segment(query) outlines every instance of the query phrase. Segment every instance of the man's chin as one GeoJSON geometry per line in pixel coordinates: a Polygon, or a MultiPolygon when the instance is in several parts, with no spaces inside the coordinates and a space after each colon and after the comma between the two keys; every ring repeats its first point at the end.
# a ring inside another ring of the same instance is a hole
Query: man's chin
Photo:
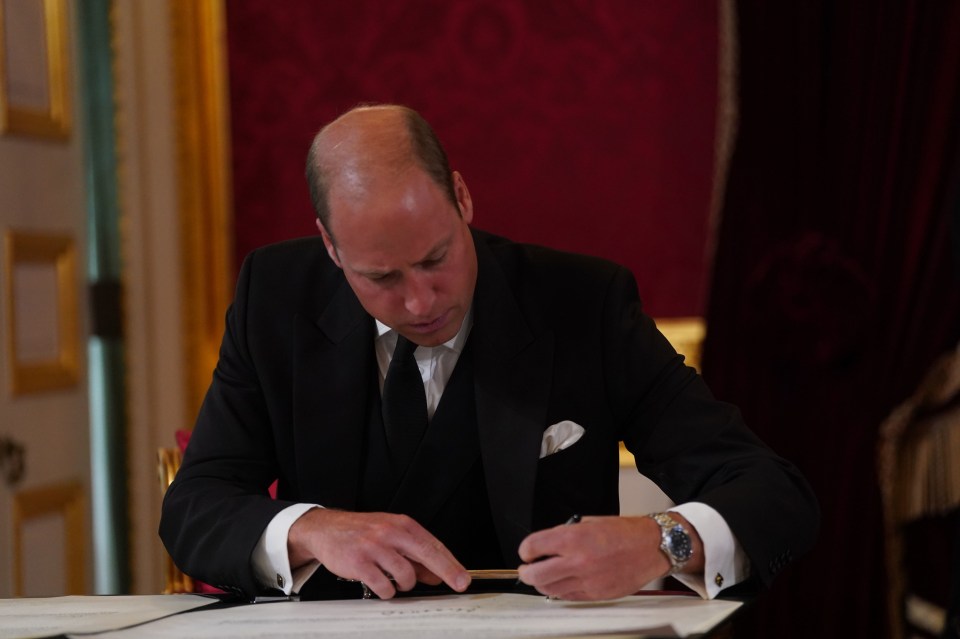
{"type": "Polygon", "coordinates": [[[437,326],[408,326],[405,331],[400,331],[407,339],[421,346],[428,347],[433,347],[441,345],[454,338],[459,330],[462,319],[461,317],[460,322],[453,322],[449,321],[441,323],[437,326]]]}

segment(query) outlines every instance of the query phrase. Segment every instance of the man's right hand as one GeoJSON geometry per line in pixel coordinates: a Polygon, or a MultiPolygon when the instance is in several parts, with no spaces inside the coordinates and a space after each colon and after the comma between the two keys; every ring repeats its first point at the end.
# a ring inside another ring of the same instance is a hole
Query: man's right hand
{"type": "Polygon", "coordinates": [[[382,600],[393,597],[397,590],[409,591],[418,581],[433,585],[443,582],[456,591],[463,592],[470,584],[470,575],[442,543],[413,519],[405,515],[381,513],[361,513],[319,508],[314,508],[299,518],[290,529],[288,537],[288,551],[291,568],[295,569],[315,559],[332,573],[340,577],[361,581],[382,600]]]}

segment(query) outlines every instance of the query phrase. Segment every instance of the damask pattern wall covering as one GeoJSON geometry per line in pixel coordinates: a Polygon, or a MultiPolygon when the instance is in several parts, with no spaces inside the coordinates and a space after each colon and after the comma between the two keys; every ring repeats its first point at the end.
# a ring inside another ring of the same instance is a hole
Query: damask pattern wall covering
{"type": "Polygon", "coordinates": [[[705,301],[707,224],[713,168],[717,91],[717,9],[715,3],[686,0],[643,2],[620,0],[540,2],[514,0],[390,2],[374,0],[286,1],[248,0],[227,3],[237,264],[250,249],[272,241],[316,233],[302,168],[312,134],[324,123],[358,102],[403,102],[424,113],[448,148],[452,166],[462,172],[475,200],[475,226],[510,237],[611,258],[633,269],[649,312],[658,316],[701,315],[705,301]]]}

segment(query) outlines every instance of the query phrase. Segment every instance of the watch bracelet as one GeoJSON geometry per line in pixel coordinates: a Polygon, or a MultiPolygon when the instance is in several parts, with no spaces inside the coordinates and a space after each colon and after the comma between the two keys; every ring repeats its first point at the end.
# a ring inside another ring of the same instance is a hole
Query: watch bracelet
{"type": "Polygon", "coordinates": [[[661,542],[659,548],[668,560],[670,564],[670,569],[666,576],[670,576],[680,572],[692,557],[693,552],[691,547],[689,556],[685,559],[681,560],[674,556],[668,547],[667,542],[667,536],[673,529],[678,528],[689,540],[690,536],[689,532],[682,523],[673,518],[672,514],[668,512],[649,513],[648,517],[652,519],[660,526],[661,532],[661,542]]]}

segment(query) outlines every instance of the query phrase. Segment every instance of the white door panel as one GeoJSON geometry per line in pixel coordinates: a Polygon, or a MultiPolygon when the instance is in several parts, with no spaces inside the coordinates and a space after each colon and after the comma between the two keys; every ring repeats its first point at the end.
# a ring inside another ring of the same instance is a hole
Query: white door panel
{"type": "MultiPolygon", "coordinates": [[[[50,266],[45,260],[9,262],[10,246],[0,245],[0,377],[0,454],[6,441],[22,447],[23,473],[14,483],[7,480],[12,458],[0,458],[0,597],[22,595],[51,595],[91,591],[91,551],[89,529],[89,422],[85,357],[87,304],[85,288],[86,204],[81,136],[75,128],[65,141],[31,135],[0,134],[0,236],[12,231],[31,236],[70,239],[76,251],[74,270],[69,279],[54,282],[55,292],[40,289],[52,285],[43,269],[59,270],[59,265],[50,266]],[[46,361],[63,343],[64,335],[55,333],[64,317],[69,321],[77,359],[72,364],[75,375],[57,378],[56,371],[39,374],[50,388],[40,389],[34,382],[14,393],[14,372],[46,361]],[[19,330],[14,332],[14,318],[19,321],[19,330]]],[[[73,109],[78,102],[74,49],[73,22],[67,19],[67,58],[73,109]]]]}

